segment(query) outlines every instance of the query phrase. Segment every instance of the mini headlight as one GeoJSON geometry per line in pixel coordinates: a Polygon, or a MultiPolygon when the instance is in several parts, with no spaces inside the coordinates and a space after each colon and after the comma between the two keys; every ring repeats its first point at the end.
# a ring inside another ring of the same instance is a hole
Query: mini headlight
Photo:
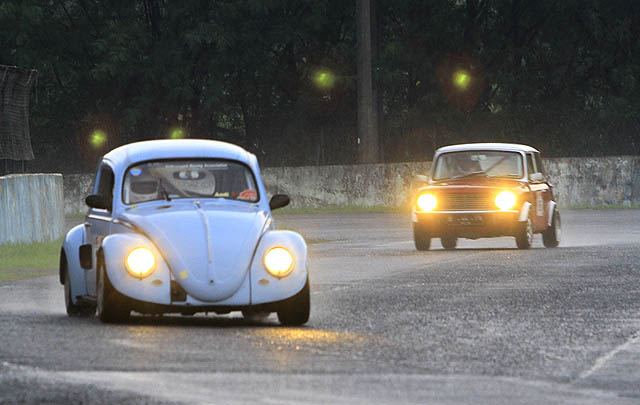
{"type": "Polygon", "coordinates": [[[269,273],[275,277],[281,278],[287,276],[291,272],[293,265],[293,256],[287,249],[280,247],[276,247],[267,251],[264,257],[264,264],[269,273]]]}
{"type": "Polygon", "coordinates": [[[516,203],[516,198],[515,194],[509,191],[502,191],[497,195],[495,199],[495,203],[498,208],[502,210],[508,210],[512,208],[516,203]]]}
{"type": "Polygon", "coordinates": [[[153,270],[155,266],[155,258],[152,252],[146,248],[140,247],[132,250],[128,255],[126,261],[126,266],[128,270],[133,276],[141,278],[148,276],[153,270]]]}
{"type": "Polygon", "coordinates": [[[419,196],[417,200],[417,204],[420,209],[424,211],[431,211],[435,208],[437,204],[437,200],[435,196],[431,194],[423,194],[419,196]]]}

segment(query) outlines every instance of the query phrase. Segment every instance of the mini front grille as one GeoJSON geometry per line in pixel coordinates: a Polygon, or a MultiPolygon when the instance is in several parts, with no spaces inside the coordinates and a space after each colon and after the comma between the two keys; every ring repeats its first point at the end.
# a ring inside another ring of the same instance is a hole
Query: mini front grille
{"type": "Polygon", "coordinates": [[[457,193],[444,193],[437,196],[438,204],[436,210],[445,211],[479,211],[496,210],[496,208],[493,195],[485,193],[475,193],[471,194],[457,193]]]}

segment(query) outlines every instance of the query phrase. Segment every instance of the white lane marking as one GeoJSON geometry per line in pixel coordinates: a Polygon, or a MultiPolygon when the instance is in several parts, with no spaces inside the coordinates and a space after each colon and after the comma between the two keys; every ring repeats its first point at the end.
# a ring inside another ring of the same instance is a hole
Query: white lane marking
{"type": "Polygon", "coordinates": [[[640,331],[632,335],[631,338],[621,345],[620,345],[597,359],[593,366],[589,369],[580,374],[579,379],[585,379],[592,375],[600,369],[617,354],[622,351],[629,349],[633,345],[640,342],[640,331]]]}
{"type": "Polygon", "coordinates": [[[110,339],[109,341],[114,344],[120,346],[128,347],[136,349],[154,349],[155,345],[129,339],[110,339]]]}
{"type": "Polygon", "coordinates": [[[285,404],[368,403],[470,403],[504,403],[523,404],[538,403],[589,404],[636,404],[638,399],[619,397],[616,393],[592,388],[576,387],[570,384],[510,377],[455,374],[451,375],[372,373],[315,373],[195,372],[101,371],[84,370],[80,371],[57,371],[3,362],[0,370],[62,385],[87,384],[97,387],[122,392],[130,392],[149,397],[151,401],[162,400],[192,403],[210,403],[214,397],[218,403],[241,404],[248,403],[285,404]]]}

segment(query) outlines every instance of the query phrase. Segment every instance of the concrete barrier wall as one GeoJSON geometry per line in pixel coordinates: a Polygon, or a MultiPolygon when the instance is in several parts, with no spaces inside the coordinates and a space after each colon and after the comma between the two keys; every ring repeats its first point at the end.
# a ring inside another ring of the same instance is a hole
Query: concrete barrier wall
{"type": "Polygon", "coordinates": [[[408,163],[325,166],[318,166],[271,168],[263,169],[263,178],[269,194],[282,193],[288,194],[291,198],[291,207],[318,207],[330,205],[341,206],[349,205],[358,206],[400,206],[406,204],[408,191],[412,180],[416,175],[428,173],[430,166],[430,162],[414,162],[408,163]]]}
{"type": "Polygon", "coordinates": [[[585,158],[561,158],[545,159],[543,163],[556,192],[561,206],[606,206],[610,205],[621,206],[635,206],[640,205],[640,156],[611,156],[609,157],[585,158]]]}
{"type": "Polygon", "coordinates": [[[15,243],[25,243],[49,241],[62,237],[64,232],[64,214],[63,179],[61,174],[19,174],[0,177],[0,244],[15,243]]]}
{"type": "Polygon", "coordinates": [[[64,209],[65,215],[76,214],[82,212],[86,212],[88,208],[85,203],[85,199],[93,190],[93,184],[95,177],[95,173],[89,174],[82,174],[64,175],[64,188],[65,202],[64,209]]]}
{"type": "MultiPolygon", "coordinates": [[[[292,200],[291,207],[354,206],[402,206],[407,204],[408,191],[415,175],[429,173],[431,162],[412,162],[388,164],[351,165],[263,168],[263,178],[269,194],[288,193],[292,200]]],[[[623,206],[640,205],[640,156],[613,156],[593,158],[562,158],[544,159],[544,164],[561,206],[623,206]]],[[[94,174],[65,176],[65,210],[67,214],[87,211],[83,200],[90,192],[94,174]]]]}
{"type": "MultiPolygon", "coordinates": [[[[292,196],[292,207],[317,207],[329,205],[384,206],[400,206],[405,205],[412,178],[417,174],[427,174],[431,166],[430,162],[415,163],[308,167],[266,168],[263,174],[269,193],[283,192],[292,196]]],[[[544,164],[560,206],[623,206],[640,205],[640,156],[616,156],[614,157],[582,158],[562,158],[544,159],[544,164]]]]}

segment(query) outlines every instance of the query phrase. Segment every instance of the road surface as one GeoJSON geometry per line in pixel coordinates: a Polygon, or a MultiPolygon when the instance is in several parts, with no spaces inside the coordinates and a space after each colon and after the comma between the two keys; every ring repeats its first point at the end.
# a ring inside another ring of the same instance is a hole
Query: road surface
{"type": "Polygon", "coordinates": [[[103,325],[95,318],[68,318],[64,312],[63,291],[55,276],[0,284],[0,402],[97,403],[374,403],[493,403],[640,404],[640,210],[600,211],[563,211],[563,241],[558,249],[545,249],[538,234],[532,250],[516,250],[513,238],[462,240],[455,251],[444,251],[436,240],[428,253],[414,250],[408,215],[397,214],[278,215],[277,226],[298,230],[309,240],[312,312],[306,327],[280,327],[274,314],[263,323],[247,323],[236,312],[226,316],[164,317],[135,317],[126,325],[103,325]]]}

